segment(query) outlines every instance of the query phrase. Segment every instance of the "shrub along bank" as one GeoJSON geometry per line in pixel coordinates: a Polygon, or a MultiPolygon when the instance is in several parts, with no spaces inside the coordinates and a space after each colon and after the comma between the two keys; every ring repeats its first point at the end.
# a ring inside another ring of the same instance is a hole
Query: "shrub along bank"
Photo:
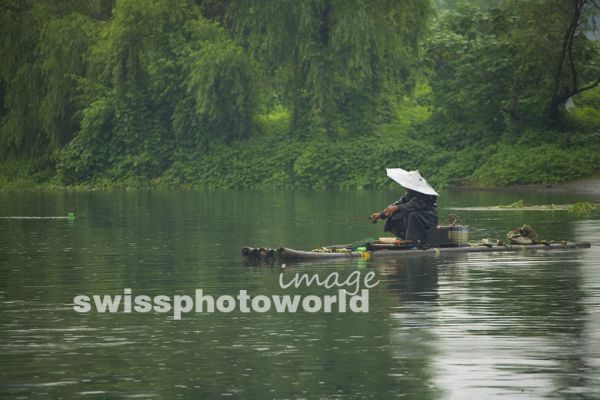
{"type": "Polygon", "coordinates": [[[385,167],[400,167],[420,170],[435,187],[458,185],[493,187],[523,184],[565,182],[600,173],[600,141],[587,134],[585,142],[577,143],[577,135],[570,135],[571,145],[559,141],[523,143],[507,140],[485,146],[460,149],[451,149],[413,138],[408,133],[383,136],[355,137],[332,140],[295,140],[283,135],[273,134],[230,143],[213,143],[203,151],[177,156],[161,175],[153,176],[144,174],[143,159],[136,167],[131,160],[123,160],[89,175],[86,180],[69,183],[59,165],[58,171],[36,167],[29,159],[4,161],[0,167],[0,187],[7,189],[43,188],[48,189],[69,187],[82,189],[131,188],[188,188],[192,189],[247,188],[309,188],[320,189],[333,188],[356,189],[382,188],[390,184],[385,174],[385,167]]]}

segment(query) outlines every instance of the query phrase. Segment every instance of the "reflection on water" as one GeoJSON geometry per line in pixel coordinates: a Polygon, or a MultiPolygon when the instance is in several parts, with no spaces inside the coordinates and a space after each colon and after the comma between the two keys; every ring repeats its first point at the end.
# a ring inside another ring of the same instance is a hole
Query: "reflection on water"
{"type": "MultiPolygon", "coordinates": [[[[375,270],[382,283],[370,292],[370,312],[366,314],[315,313],[281,314],[273,313],[188,314],[180,322],[161,314],[77,314],[69,306],[75,294],[120,294],[126,286],[142,294],[191,294],[196,287],[216,296],[247,290],[251,294],[285,294],[278,284],[279,266],[246,266],[238,255],[243,245],[286,246],[308,248],[381,235],[381,226],[340,220],[345,217],[366,215],[398,196],[393,192],[213,192],[207,193],[109,192],[105,193],[0,193],[0,216],[56,216],[76,212],[76,221],[54,220],[0,219],[0,398],[62,397],[117,398],[216,398],[361,398],[478,399],[502,396],[509,398],[598,398],[600,394],[600,236],[598,220],[577,218],[564,212],[516,212],[506,216],[478,211],[460,213],[473,226],[472,239],[500,238],[513,227],[529,222],[545,239],[588,240],[594,245],[588,250],[508,254],[470,254],[361,261],[303,263],[285,268],[285,275],[304,270],[324,277],[335,270],[345,277],[353,271],[375,270]]],[[[444,193],[441,198],[442,215],[446,206],[508,204],[526,196],[501,193],[444,193]]],[[[580,199],[570,195],[530,195],[529,203],[571,203],[580,199]]],[[[304,287],[298,293],[324,295],[324,288],[304,287]]]]}

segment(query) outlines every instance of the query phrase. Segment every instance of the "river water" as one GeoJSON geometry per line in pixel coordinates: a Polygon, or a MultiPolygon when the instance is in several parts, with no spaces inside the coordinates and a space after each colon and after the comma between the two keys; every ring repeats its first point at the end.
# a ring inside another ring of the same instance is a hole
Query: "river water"
{"type": "MultiPolygon", "coordinates": [[[[592,249],[508,254],[464,254],[391,259],[324,261],[285,265],[248,265],[241,260],[240,248],[247,245],[306,249],[382,235],[382,225],[343,219],[368,215],[399,197],[400,191],[312,192],[253,191],[191,192],[0,192],[0,218],[0,237],[0,398],[158,398],[238,398],[253,399],[282,398],[541,399],[600,399],[600,217],[572,215],[565,211],[459,211],[471,227],[470,239],[503,238],[508,230],[528,222],[545,239],[592,242],[592,249]],[[73,310],[74,295],[116,295],[131,287],[132,295],[193,295],[195,288],[214,296],[233,295],[244,289],[251,295],[287,294],[320,295],[336,291],[314,286],[283,290],[279,284],[279,273],[290,279],[298,271],[324,277],[336,271],[342,278],[374,271],[381,283],[369,291],[369,312],[276,313],[242,312],[187,313],[178,321],[169,313],[80,313],[73,310]],[[14,218],[64,216],[73,211],[75,220],[14,218]]],[[[449,208],[506,204],[522,199],[532,204],[561,204],[600,199],[573,194],[449,191],[440,196],[440,216],[455,212],[449,208]]]]}

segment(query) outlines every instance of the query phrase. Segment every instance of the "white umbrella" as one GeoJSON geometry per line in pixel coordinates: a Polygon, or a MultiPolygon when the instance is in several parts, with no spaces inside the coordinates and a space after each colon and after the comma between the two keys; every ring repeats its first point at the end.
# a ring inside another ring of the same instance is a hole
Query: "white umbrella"
{"type": "Polygon", "coordinates": [[[386,168],[388,178],[389,177],[399,184],[404,187],[424,194],[431,195],[440,196],[427,182],[421,175],[418,170],[414,171],[407,171],[403,169],[399,168],[386,168]]]}

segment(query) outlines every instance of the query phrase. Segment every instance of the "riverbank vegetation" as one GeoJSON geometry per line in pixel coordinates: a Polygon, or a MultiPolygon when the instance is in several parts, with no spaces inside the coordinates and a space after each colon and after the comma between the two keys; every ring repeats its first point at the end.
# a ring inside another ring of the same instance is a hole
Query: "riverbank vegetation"
{"type": "Polygon", "coordinates": [[[418,169],[435,185],[501,186],[568,181],[600,173],[600,40],[595,23],[600,17],[600,3],[595,0],[546,1],[502,0],[477,2],[364,0],[247,1],[201,0],[33,1],[4,0],[0,6],[0,153],[0,187],[175,187],[210,188],[295,187],[320,188],[370,188],[387,186],[384,167],[418,169]]]}

